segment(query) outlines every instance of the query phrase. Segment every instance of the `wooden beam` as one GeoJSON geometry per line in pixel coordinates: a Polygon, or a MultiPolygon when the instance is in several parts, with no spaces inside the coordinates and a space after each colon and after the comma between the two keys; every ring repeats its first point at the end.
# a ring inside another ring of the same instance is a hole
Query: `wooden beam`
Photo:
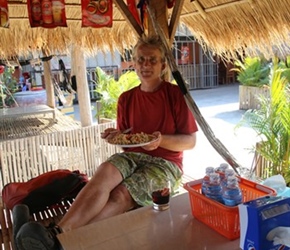
{"type": "Polygon", "coordinates": [[[129,10],[127,6],[124,2],[123,0],[114,0],[114,2],[116,6],[124,18],[129,24],[137,34],[140,38],[142,36],[144,32],[143,31],[138,23],[133,16],[129,10]]]}
{"type": "Polygon", "coordinates": [[[157,33],[155,31],[153,22],[157,22],[161,27],[163,31],[165,36],[168,40],[169,36],[168,23],[168,10],[167,6],[166,1],[150,1],[147,5],[150,3],[150,7],[153,13],[152,14],[154,15],[154,19],[152,19],[148,17],[148,35],[154,35],[157,33]]]}
{"type": "Polygon", "coordinates": [[[176,31],[179,24],[179,20],[182,9],[183,8],[184,0],[176,0],[175,3],[170,20],[169,27],[169,45],[173,45],[171,44],[173,43],[176,31]]]}
{"type": "Polygon", "coordinates": [[[203,6],[201,6],[200,2],[198,0],[194,0],[193,2],[199,13],[205,20],[206,18],[206,12],[204,10],[203,6]]]}
{"type": "MultiPolygon", "coordinates": [[[[204,9],[204,12],[207,13],[222,9],[232,6],[236,6],[236,5],[248,3],[253,4],[252,1],[254,0],[239,0],[231,2],[221,4],[211,7],[204,9]]],[[[184,17],[194,15],[198,15],[201,13],[198,11],[191,11],[193,12],[182,13],[181,16],[184,17]]]]}

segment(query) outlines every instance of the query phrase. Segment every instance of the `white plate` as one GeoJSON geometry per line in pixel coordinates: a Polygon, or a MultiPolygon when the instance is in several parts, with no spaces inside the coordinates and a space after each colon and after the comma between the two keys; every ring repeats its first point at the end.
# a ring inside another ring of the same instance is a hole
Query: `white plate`
{"type": "Polygon", "coordinates": [[[125,145],[119,144],[115,144],[108,142],[109,143],[112,145],[118,146],[124,148],[128,148],[141,147],[149,144],[157,140],[159,138],[154,137],[156,136],[150,135],[151,138],[152,136],[152,140],[148,142],[137,144],[123,144],[125,145]]]}

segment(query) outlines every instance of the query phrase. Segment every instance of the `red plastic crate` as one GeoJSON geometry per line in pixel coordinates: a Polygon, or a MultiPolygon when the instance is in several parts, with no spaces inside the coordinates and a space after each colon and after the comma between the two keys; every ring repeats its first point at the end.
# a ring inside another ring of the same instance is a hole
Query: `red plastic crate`
{"type": "MultiPolygon", "coordinates": [[[[184,185],[184,188],[189,192],[192,214],[195,218],[213,229],[222,235],[231,240],[236,239],[240,237],[240,227],[238,206],[230,207],[222,204],[216,201],[210,199],[203,195],[201,189],[202,183],[202,179],[197,180],[189,182],[184,185]]],[[[260,197],[271,195],[269,196],[275,196],[276,192],[274,189],[267,187],[240,177],[238,177],[239,183],[242,193],[243,199],[243,203],[260,197]]]]}

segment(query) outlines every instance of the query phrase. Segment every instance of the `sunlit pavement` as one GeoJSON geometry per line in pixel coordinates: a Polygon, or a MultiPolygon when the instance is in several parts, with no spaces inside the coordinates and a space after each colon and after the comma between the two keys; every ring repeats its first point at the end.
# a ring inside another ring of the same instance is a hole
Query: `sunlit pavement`
{"type": "MultiPolygon", "coordinates": [[[[238,84],[231,84],[212,89],[191,91],[191,95],[199,108],[201,113],[213,132],[215,136],[226,148],[230,153],[242,167],[250,168],[252,163],[254,154],[248,149],[252,149],[257,140],[256,136],[252,129],[247,127],[235,128],[245,111],[239,109],[239,97],[238,84]]],[[[225,161],[213,147],[201,129],[200,129],[197,135],[197,143],[195,148],[189,151],[185,151],[184,158],[184,172],[189,175],[195,178],[200,178],[204,175],[206,166],[211,166],[216,167],[221,163],[225,161]]]]}
{"type": "MultiPolygon", "coordinates": [[[[191,94],[205,120],[209,125],[215,136],[226,148],[241,166],[248,168],[250,168],[253,160],[253,153],[249,149],[253,148],[257,140],[255,133],[249,127],[242,127],[236,130],[235,127],[240,120],[245,111],[239,109],[239,84],[231,84],[229,85],[223,85],[216,88],[189,91],[191,94]]],[[[216,167],[221,163],[225,161],[213,147],[200,128],[197,134],[197,143],[194,149],[184,152],[184,173],[197,179],[203,177],[206,166],[212,166],[216,167]]],[[[74,114],[76,120],[80,120],[78,105],[74,105],[74,114]]],[[[92,113],[94,122],[96,122],[95,116],[96,112],[93,108],[92,113]]],[[[96,103],[91,103],[94,108],[96,103]]]]}

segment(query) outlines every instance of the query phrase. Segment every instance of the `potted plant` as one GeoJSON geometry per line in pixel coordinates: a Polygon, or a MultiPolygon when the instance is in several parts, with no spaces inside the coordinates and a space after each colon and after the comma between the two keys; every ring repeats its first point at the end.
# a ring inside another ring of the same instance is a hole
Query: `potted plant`
{"type": "Polygon", "coordinates": [[[267,86],[269,82],[270,63],[263,58],[259,57],[246,57],[244,61],[239,60],[235,61],[235,68],[230,70],[237,72],[237,79],[240,83],[239,90],[239,109],[241,110],[254,109],[259,108],[259,101],[257,97],[260,95],[268,96],[269,94],[267,86]]]}
{"type": "Polygon", "coordinates": [[[14,106],[16,103],[15,98],[14,100],[13,94],[18,91],[17,88],[17,81],[15,77],[13,76],[14,70],[14,68],[10,67],[6,67],[2,65],[1,64],[0,75],[0,107],[2,108],[14,106]]]}
{"type": "Polygon", "coordinates": [[[255,150],[258,155],[255,168],[261,168],[255,173],[260,173],[262,180],[273,175],[281,174],[289,185],[290,181],[290,66],[290,57],[285,61],[278,62],[278,59],[274,59],[271,68],[269,86],[269,97],[265,96],[259,96],[260,108],[246,111],[238,125],[247,124],[256,132],[260,139],[260,141],[255,145],[255,150]]]}
{"type": "Polygon", "coordinates": [[[131,70],[126,72],[120,76],[118,82],[111,76],[106,74],[101,68],[97,67],[96,70],[97,79],[96,86],[96,92],[100,94],[100,100],[97,101],[97,112],[96,116],[99,122],[106,121],[111,121],[116,119],[117,113],[117,105],[118,99],[122,92],[126,91],[140,84],[140,80],[135,71],[131,70]]]}

